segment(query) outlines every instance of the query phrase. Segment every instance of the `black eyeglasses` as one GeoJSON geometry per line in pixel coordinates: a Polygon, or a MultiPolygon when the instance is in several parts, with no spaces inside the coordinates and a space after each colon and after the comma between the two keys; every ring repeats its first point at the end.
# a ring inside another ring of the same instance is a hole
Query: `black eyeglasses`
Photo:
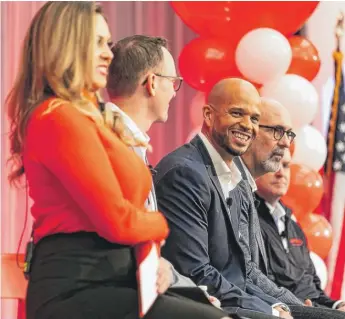
{"type": "Polygon", "coordinates": [[[273,135],[274,139],[279,141],[280,140],[283,138],[284,134],[286,134],[291,144],[296,136],[296,135],[293,131],[289,130],[284,130],[282,127],[278,126],[259,125],[260,128],[265,128],[269,129],[273,131],[273,135]]]}
{"type": "MultiPolygon", "coordinates": [[[[183,80],[183,78],[178,76],[169,76],[163,75],[156,73],[153,74],[156,75],[156,76],[169,79],[173,84],[174,91],[177,92],[180,88],[182,84],[183,80]]],[[[145,85],[147,83],[148,79],[147,77],[142,84],[143,85],[145,85]]]]}

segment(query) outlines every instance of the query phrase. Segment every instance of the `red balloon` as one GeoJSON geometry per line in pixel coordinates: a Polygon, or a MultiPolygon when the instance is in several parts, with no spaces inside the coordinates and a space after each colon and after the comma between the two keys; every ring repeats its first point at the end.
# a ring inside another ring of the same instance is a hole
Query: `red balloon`
{"type": "Polygon", "coordinates": [[[301,226],[307,238],[308,244],[309,249],[324,259],[327,257],[332,246],[332,242],[333,238],[332,233],[332,228],[326,218],[320,215],[309,213],[304,218],[299,221],[300,226],[301,226]]]}
{"type": "Polygon", "coordinates": [[[292,164],[290,167],[290,185],[288,190],[286,194],[282,197],[282,201],[292,210],[298,219],[306,213],[312,211],[316,208],[320,201],[322,197],[323,193],[323,182],[322,178],[318,172],[311,169],[306,166],[298,164],[292,164]]]}
{"type": "Polygon", "coordinates": [[[289,68],[287,72],[289,74],[296,74],[301,76],[305,78],[310,81],[314,79],[319,71],[321,63],[318,51],[315,47],[310,41],[303,37],[299,36],[294,36],[288,39],[292,50],[292,60],[289,68]]]}
{"type": "Polygon", "coordinates": [[[234,7],[234,1],[226,1],[222,2],[216,1],[171,1],[170,3],[175,12],[187,26],[200,35],[211,37],[221,37],[223,36],[230,37],[230,29],[232,25],[231,19],[233,16],[232,12],[234,7]]]}
{"type": "Polygon", "coordinates": [[[195,38],[184,47],[179,57],[179,66],[180,72],[186,82],[192,87],[203,92],[207,91],[222,78],[231,77],[236,77],[241,76],[236,66],[234,54],[236,47],[232,41],[212,38],[195,38]]]}
{"type": "Polygon", "coordinates": [[[247,25],[248,31],[257,28],[266,27],[274,29],[280,32],[284,35],[289,35],[294,33],[300,29],[311,15],[318,5],[319,1],[254,1],[252,2],[241,2],[237,2],[238,4],[242,4],[241,9],[242,17],[243,21],[249,20],[248,27],[247,25]],[[246,16],[246,11],[250,12],[246,16]]]}
{"type": "Polygon", "coordinates": [[[173,8],[187,26],[197,33],[204,36],[211,36],[224,37],[238,41],[245,34],[251,30],[263,27],[272,28],[280,32],[284,35],[291,35],[300,29],[313,12],[320,1],[223,1],[207,1],[203,2],[199,1],[181,1],[183,2],[172,1],[171,4],[173,8]]]}

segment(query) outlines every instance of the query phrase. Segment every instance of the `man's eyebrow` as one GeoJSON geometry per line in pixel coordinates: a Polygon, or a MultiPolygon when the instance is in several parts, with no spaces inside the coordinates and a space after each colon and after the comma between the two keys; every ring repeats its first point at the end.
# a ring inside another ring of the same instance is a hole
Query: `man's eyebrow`
{"type": "Polygon", "coordinates": [[[292,131],[292,128],[287,127],[282,125],[273,125],[271,126],[279,129],[283,129],[285,131],[292,131]]]}
{"type": "Polygon", "coordinates": [[[234,106],[231,105],[227,106],[228,111],[229,110],[242,111],[245,110],[239,106],[234,106]]]}
{"type": "MultiPolygon", "coordinates": [[[[238,106],[231,106],[231,105],[227,107],[227,111],[229,112],[230,111],[239,111],[247,114],[250,113],[246,111],[244,107],[238,106]]],[[[261,117],[261,113],[257,113],[259,112],[252,114],[252,116],[261,117]]]]}

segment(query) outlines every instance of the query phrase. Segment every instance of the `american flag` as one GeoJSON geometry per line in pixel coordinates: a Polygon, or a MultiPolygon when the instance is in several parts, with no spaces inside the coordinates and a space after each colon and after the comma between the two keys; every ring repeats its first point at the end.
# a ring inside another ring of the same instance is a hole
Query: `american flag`
{"type": "Polygon", "coordinates": [[[330,119],[327,143],[328,145],[328,156],[326,164],[326,173],[330,173],[332,171],[337,172],[341,172],[345,173],[345,100],[344,81],[342,69],[342,54],[339,50],[334,53],[335,63],[335,85],[330,119]]]}
{"type": "Polygon", "coordinates": [[[335,299],[345,298],[345,280],[344,276],[345,260],[345,159],[345,91],[342,67],[343,55],[339,48],[333,54],[335,62],[335,82],[327,140],[328,155],[325,167],[324,182],[325,180],[325,195],[323,201],[323,207],[326,217],[328,217],[333,229],[333,243],[332,248],[328,257],[328,273],[329,277],[327,290],[331,293],[331,296],[335,299]]]}

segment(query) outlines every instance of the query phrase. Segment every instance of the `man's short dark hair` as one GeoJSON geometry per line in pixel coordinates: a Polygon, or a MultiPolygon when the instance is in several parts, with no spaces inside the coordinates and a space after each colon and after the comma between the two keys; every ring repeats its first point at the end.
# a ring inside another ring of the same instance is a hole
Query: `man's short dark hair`
{"type": "Polygon", "coordinates": [[[162,47],[167,47],[167,40],[160,37],[153,37],[141,35],[134,35],[118,41],[112,50],[114,57],[110,66],[107,86],[107,90],[110,98],[122,96],[129,96],[133,95],[138,85],[139,78],[145,73],[160,66],[160,65],[163,60],[163,54],[162,47]]]}

